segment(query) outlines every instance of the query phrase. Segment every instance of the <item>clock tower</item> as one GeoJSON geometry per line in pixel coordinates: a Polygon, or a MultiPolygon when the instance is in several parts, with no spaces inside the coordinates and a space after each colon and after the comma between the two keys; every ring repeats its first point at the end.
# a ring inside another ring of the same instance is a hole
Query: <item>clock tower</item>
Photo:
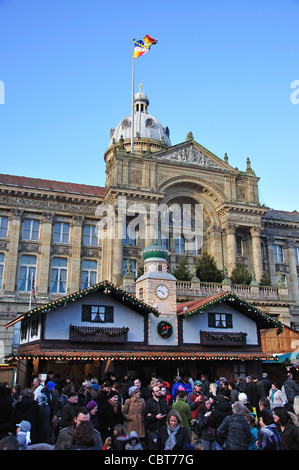
{"type": "Polygon", "coordinates": [[[144,262],[144,274],[136,280],[136,297],[157,309],[160,313],[158,319],[150,314],[149,327],[149,344],[170,345],[177,345],[177,311],[176,288],[176,278],[168,272],[168,261],[170,252],[163,247],[156,243],[144,249],[142,255],[144,262]],[[172,334],[165,339],[160,333],[163,325],[161,322],[166,322],[166,326],[171,325],[172,334]]]}

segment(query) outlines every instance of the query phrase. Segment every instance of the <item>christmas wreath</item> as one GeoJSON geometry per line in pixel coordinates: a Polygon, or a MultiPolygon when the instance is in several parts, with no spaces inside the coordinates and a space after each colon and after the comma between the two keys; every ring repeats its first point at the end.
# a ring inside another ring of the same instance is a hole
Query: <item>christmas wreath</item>
{"type": "Polygon", "coordinates": [[[165,321],[160,321],[157,327],[158,333],[162,338],[168,338],[172,335],[173,331],[173,327],[172,326],[169,322],[165,321]]]}

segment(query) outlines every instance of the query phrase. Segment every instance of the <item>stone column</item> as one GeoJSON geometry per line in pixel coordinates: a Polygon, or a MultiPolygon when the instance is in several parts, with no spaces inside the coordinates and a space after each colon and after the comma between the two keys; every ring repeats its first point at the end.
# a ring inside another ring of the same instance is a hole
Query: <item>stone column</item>
{"type": "Polygon", "coordinates": [[[82,226],[84,217],[80,216],[73,216],[72,233],[72,254],[71,258],[70,281],[70,293],[74,292],[80,289],[81,269],[81,257],[82,235],[82,226]]]}
{"type": "Polygon", "coordinates": [[[125,218],[120,214],[116,214],[115,219],[115,238],[110,246],[111,246],[113,264],[112,262],[112,282],[116,285],[121,282],[123,275],[123,240],[120,236],[125,233],[125,218]]]}
{"type": "Polygon", "coordinates": [[[271,283],[274,287],[277,283],[276,276],[276,270],[274,253],[274,249],[273,244],[274,246],[275,241],[274,237],[268,237],[267,239],[268,259],[269,271],[271,283]]]}
{"type": "Polygon", "coordinates": [[[252,227],[250,230],[252,241],[252,249],[253,259],[254,269],[256,280],[259,283],[262,277],[263,271],[262,263],[261,244],[260,234],[261,228],[259,227],[252,227]]]}
{"type": "Polygon", "coordinates": [[[236,243],[235,230],[235,226],[231,224],[227,224],[225,227],[226,236],[227,250],[227,265],[228,275],[230,276],[232,272],[236,265],[236,243]]]}
{"type": "Polygon", "coordinates": [[[36,289],[39,295],[47,295],[49,291],[49,283],[50,263],[51,251],[52,233],[54,214],[50,213],[43,213],[43,218],[41,221],[41,234],[40,238],[42,243],[41,248],[40,265],[39,269],[37,273],[36,285],[36,289]]]}
{"type": "Polygon", "coordinates": [[[222,247],[221,232],[221,228],[216,226],[212,226],[209,228],[210,248],[210,254],[215,258],[217,266],[219,269],[223,269],[223,264],[222,247]]]}
{"type": "Polygon", "coordinates": [[[12,209],[11,214],[9,218],[10,222],[9,233],[9,244],[8,257],[4,272],[3,286],[3,290],[7,293],[15,293],[15,288],[17,273],[18,257],[18,253],[20,234],[20,229],[23,210],[16,209],[12,209]]]}
{"type": "Polygon", "coordinates": [[[285,245],[286,251],[286,256],[289,266],[288,289],[291,299],[295,301],[297,300],[298,301],[299,294],[298,287],[297,269],[296,265],[295,252],[294,250],[295,244],[294,240],[287,240],[285,245]]]}

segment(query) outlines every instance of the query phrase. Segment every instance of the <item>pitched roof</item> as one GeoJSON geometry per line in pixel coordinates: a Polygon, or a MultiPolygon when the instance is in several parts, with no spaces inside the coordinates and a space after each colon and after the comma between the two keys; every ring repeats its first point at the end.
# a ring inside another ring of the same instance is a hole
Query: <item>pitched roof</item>
{"type": "Polygon", "coordinates": [[[35,307],[14,319],[14,320],[5,325],[5,329],[9,327],[31,315],[38,315],[44,312],[55,310],[60,307],[64,307],[69,303],[96,292],[107,294],[136,311],[143,314],[147,313],[151,313],[158,317],[160,313],[155,308],[138,299],[132,295],[119,288],[110,282],[108,281],[103,281],[92,286],[78,291],[72,294],[67,295],[56,300],[48,303],[39,307],[35,307]]]}
{"type": "Polygon", "coordinates": [[[241,299],[231,292],[226,292],[217,294],[197,300],[188,302],[183,302],[177,306],[177,312],[178,316],[182,316],[186,319],[192,316],[203,313],[214,305],[223,302],[233,302],[232,307],[239,311],[259,324],[260,328],[266,329],[273,328],[277,328],[277,334],[283,333],[283,326],[278,320],[264,313],[253,305],[248,303],[243,299],[241,299]]]}
{"type": "Polygon", "coordinates": [[[66,182],[62,182],[58,181],[12,175],[0,174],[0,186],[6,186],[23,187],[28,189],[58,191],[66,193],[87,195],[90,196],[103,196],[105,193],[105,188],[98,186],[93,186],[89,185],[66,182]]]}

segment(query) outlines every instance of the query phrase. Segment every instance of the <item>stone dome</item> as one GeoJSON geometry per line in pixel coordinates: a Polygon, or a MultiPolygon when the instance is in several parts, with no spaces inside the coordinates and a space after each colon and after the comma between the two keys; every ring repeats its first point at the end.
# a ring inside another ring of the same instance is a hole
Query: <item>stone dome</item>
{"type": "MultiPolygon", "coordinates": [[[[139,138],[144,139],[148,139],[158,141],[164,145],[171,146],[171,142],[169,136],[170,135],[168,127],[164,127],[156,118],[148,113],[149,100],[144,92],[142,91],[140,85],[140,91],[134,95],[134,141],[139,138]]],[[[116,143],[122,139],[126,140],[131,139],[132,119],[132,115],[129,115],[120,122],[115,129],[111,129],[109,147],[116,143]]]]}

